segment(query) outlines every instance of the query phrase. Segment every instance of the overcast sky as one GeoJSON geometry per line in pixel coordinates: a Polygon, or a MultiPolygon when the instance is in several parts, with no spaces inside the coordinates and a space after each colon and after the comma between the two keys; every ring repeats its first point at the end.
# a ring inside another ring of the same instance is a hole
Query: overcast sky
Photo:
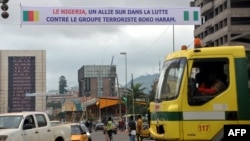
{"type": "MultiPolygon", "coordinates": [[[[46,50],[47,84],[47,91],[58,89],[59,77],[62,75],[66,77],[68,87],[78,86],[77,77],[78,69],[85,65],[110,65],[113,57],[113,65],[116,65],[119,83],[125,85],[125,56],[120,54],[120,52],[127,52],[127,80],[131,81],[131,73],[135,78],[141,75],[159,73],[159,65],[162,65],[165,55],[173,51],[173,25],[84,25],[20,25],[21,14],[20,13],[20,5],[25,6],[79,6],[107,7],[111,6],[124,7],[167,7],[172,8],[185,7],[189,7],[190,0],[104,0],[20,0],[9,0],[9,11],[10,16],[7,20],[0,17],[0,30],[1,50],[25,50],[29,49],[34,50],[46,50]]],[[[194,25],[174,25],[175,50],[179,50],[182,45],[191,45],[193,41],[193,35],[194,25]]]]}

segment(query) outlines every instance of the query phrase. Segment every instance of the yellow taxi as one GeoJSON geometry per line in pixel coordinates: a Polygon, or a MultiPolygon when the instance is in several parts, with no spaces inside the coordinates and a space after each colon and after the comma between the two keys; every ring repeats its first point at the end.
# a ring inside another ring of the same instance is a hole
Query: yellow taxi
{"type": "Polygon", "coordinates": [[[70,124],[71,128],[71,141],[88,141],[88,135],[87,135],[85,130],[81,127],[80,123],[72,123],[70,124]]]}
{"type": "Polygon", "coordinates": [[[150,138],[149,127],[147,122],[144,122],[143,124],[143,128],[141,132],[140,131],[140,136],[142,140],[145,138],[150,138]]]}

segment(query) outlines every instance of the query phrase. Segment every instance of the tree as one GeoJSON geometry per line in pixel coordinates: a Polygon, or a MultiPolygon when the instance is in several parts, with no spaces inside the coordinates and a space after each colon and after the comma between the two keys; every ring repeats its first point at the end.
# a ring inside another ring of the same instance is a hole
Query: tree
{"type": "Polygon", "coordinates": [[[151,89],[152,88],[149,95],[149,100],[150,102],[154,101],[156,92],[157,84],[158,84],[158,80],[154,81],[153,85],[151,85],[151,89]]]}
{"type": "Polygon", "coordinates": [[[67,81],[65,77],[64,76],[60,76],[59,81],[59,94],[64,94],[68,91],[66,89],[67,85],[67,81]]]}
{"type": "MultiPolygon", "coordinates": [[[[126,105],[131,105],[127,107],[128,109],[128,114],[132,114],[133,112],[133,95],[134,97],[134,101],[135,103],[136,99],[144,99],[148,96],[142,92],[146,89],[144,86],[143,88],[141,83],[136,83],[134,86],[132,82],[131,87],[131,88],[126,89],[125,93],[127,94],[127,100],[128,104],[126,105]]],[[[137,114],[146,114],[147,110],[147,106],[139,104],[134,103],[134,113],[137,114]]]]}

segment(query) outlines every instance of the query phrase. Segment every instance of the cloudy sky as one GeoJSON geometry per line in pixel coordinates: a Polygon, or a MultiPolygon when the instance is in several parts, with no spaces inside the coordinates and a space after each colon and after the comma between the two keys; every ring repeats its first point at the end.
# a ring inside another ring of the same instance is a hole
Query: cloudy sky
{"type": "Polygon", "coordinates": [[[10,16],[7,20],[0,17],[0,30],[1,50],[46,50],[47,80],[47,91],[58,89],[59,76],[65,76],[69,87],[77,86],[77,71],[84,65],[110,65],[113,57],[113,65],[116,65],[119,83],[125,85],[125,56],[120,54],[120,52],[127,52],[127,70],[128,82],[131,78],[132,73],[134,78],[142,75],[151,74],[159,72],[159,66],[163,62],[165,55],[173,51],[173,36],[174,34],[174,49],[179,50],[182,45],[191,45],[193,41],[193,25],[175,25],[173,34],[173,25],[20,25],[21,16],[20,9],[20,5],[25,6],[64,6],[62,7],[74,6],[111,7],[109,6],[120,7],[168,7],[170,8],[189,7],[190,0],[105,0],[9,0],[9,11],[10,16]]]}

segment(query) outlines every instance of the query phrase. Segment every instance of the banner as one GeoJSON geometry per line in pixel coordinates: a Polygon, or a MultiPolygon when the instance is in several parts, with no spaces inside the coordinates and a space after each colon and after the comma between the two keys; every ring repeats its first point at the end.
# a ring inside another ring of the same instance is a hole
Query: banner
{"type": "Polygon", "coordinates": [[[21,6],[21,16],[22,14],[21,23],[24,25],[200,25],[201,22],[200,17],[200,7],[176,8],[154,7],[119,7],[31,7],[21,6]]]}

